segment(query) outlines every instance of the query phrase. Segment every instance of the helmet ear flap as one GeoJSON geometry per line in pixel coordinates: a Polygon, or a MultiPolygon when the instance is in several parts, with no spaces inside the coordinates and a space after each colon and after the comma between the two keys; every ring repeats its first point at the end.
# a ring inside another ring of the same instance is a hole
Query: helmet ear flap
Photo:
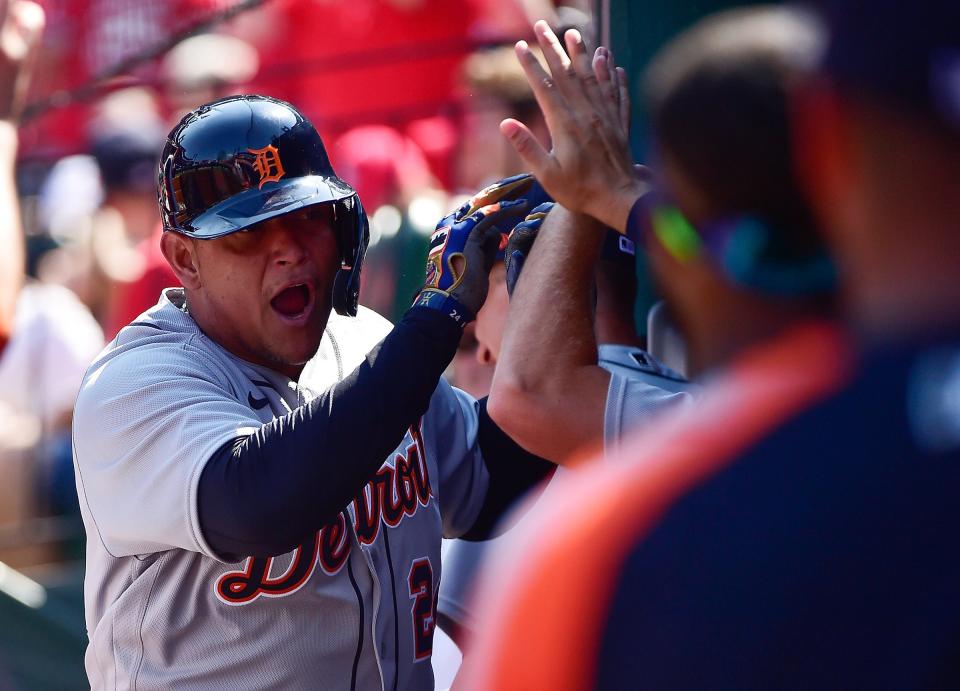
{"type": "Polygon", "coordinates": [[[170,147],[168,142],[160,162],[158,173],[158,200],[159,210],[164,230],[170,230],[176,227],[175,215],[176,203],[173,193],[173,162],[174,154],[166,152],[170,147]]]}
{"type": "Polygon", "coordinates": [[[368,220],[358,196],[355,195],[334,205],[334,209],[337,240],[341,258],[341,266],[335,277],[333,291],[333,306],[337,313],[347,316],[356,316],[358,309],[361,270],[369,239],[369,231],[368,220]]]}

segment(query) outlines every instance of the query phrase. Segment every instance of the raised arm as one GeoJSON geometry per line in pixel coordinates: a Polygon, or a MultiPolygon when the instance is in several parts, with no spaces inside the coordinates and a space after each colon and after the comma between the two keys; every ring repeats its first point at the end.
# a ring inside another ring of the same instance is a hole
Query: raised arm
{"type": "Polygon", "coordinates": [[[21,1],[0,3],[2,22],[0,29],[0,355],[11,337],[16,304],[24,278],[25,258],[23,235],[14,173],[17,148],[17,122],[22,106],[31,64],[44,24],[43,10],[36,3],[21,1]]]}
{"type": "Polygon", "coordinates": [[[593,286],[594,270],[603,237],[603,229],[591,218],[574,214],[556,205],[546,218],[514,291],[488,405],[490,415],[501,428],[529,451],[561,464],[573,449],[602,438],[605,399],[611,375],[597,365],[597,348],[593,320],[593,286]]]}
{"type": "MultiPolygon", "coordinates": [[[[606,397],[611,375],[598,366],[593,314],[593,276],[603,237],[602,221],[625,231],[630,208],[647,187],[635,174],[628,150],[629,106],[624,72],[614,66],[611,54],[601,47],[591,63],[576,30],[566,34],[569,57],[545,23],[537,22],[536,33],[552,76],[547,73],[522,41],[516,50],[550,129],[554,149],[547,153],[520,122],[505,120],[501,127],[544,187],[559,203],[545,219],[514,292],[489,403],[491,417],[528,450],[560,463],[575,449],[602,438],[606,397]]],[[[515,271],[508,269],[509,278],[515,278],[515,271]]]]}

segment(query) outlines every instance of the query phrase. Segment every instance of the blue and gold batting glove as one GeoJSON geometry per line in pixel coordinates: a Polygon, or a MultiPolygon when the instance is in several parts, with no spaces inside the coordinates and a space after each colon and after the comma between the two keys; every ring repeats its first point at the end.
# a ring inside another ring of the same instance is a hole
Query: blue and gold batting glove
{"type": "MultiPolygon", "coordinates": [[[[506,201],[526,200],[528,210],[544,202],[552,200],[536,179],[528,173],[524,173],[504,178],[488,186],[476,194],[454,213],[462,213],[468,215],[480,208],[495,202],[506,201]]],[[[517,215],[518,220],[522,217],[517,215]]]]}
{"type": "Polygon", "coordinates": [[[502,239],[531,206],[524,193],[536,199],[546,196],[537,182],[529,175],[518,175],[500,181],[484,189],[438,223],[430,242],[427,259],[425,285],[414,304],[443,310],[462,325],[472,321],[485,300],[488,287],[488,274],[493,265],[502,239]]]}
{"type": "Polygon", "coordinates": [[[504,259],[506,271],[506,284],[508,295],[512,296],[524,264],[535,241],[543,221],[554,206],[554,202],[545,202],[533,208],[523,221],[515,226],[509,235],[504,259]]]}
{"type": "Polygon", "coordinates": [[[485,300],[488,287],[488,276],[496,257],[502,234],[501,227],[522,208],[527,208],[524,200],[497,202],[478,208],[465,216],[460,215],[470,209],[465,205],[441,221],[431,239],[427,257],[425,285],[414,304],[439,309],[447,313],[463,326],[472,321],[485,300]]]}

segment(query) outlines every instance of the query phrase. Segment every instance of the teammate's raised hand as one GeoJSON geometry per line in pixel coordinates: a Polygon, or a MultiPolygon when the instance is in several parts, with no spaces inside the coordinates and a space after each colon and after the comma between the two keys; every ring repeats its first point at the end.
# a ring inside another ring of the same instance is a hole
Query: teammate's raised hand
{"type": "Polygon", "coordinates": [[[0,3],[0,120],[17,120],[22,109],[33,61],[45,23],[44,11],[39,4],[25,0],[5,0],[0,3]]]}
{"type": "Polygon", "coordinates": [[[540,145],[525,125],[514,119],[503,120],[500,130],[511,142],[537,179],[556,201],[572,211],[589,214],[610,227],[624,231],[631,204],[646,191],[646,184],[636,177],[628,145],[630,109],[626,75],[623,69],[615,66],[611,52],[605,48],[598,48],[592,60],[587,56],[583,41],[578,31],[571,30],[565,33],[566,51],[545,21],[535,23],[535,32],[549,70],[545,70],[524,41],[517,43],[516,52],[549,128],[554,148],[549,153],[540,145]]]}

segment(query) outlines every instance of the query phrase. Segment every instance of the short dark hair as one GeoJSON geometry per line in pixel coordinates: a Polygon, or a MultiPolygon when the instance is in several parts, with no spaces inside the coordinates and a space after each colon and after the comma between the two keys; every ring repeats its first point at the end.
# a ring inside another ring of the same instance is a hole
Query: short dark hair
{"type": "Polygon", "coordinates": [[[814,16],[794,9],[773,6],[731,10],[707,17],[679,36],[655,57],[646,74],[645,87],[656,147],[669,155],[708,202],[712,212],[721,217],[747,215],[758,218],[775,229],[776,241],[770,249],[779,259],[808,257],[822,251],[811,211],[801,193],[794,177],[788,93],[791,83],[818,60],[825,38],[814,16]]]}

